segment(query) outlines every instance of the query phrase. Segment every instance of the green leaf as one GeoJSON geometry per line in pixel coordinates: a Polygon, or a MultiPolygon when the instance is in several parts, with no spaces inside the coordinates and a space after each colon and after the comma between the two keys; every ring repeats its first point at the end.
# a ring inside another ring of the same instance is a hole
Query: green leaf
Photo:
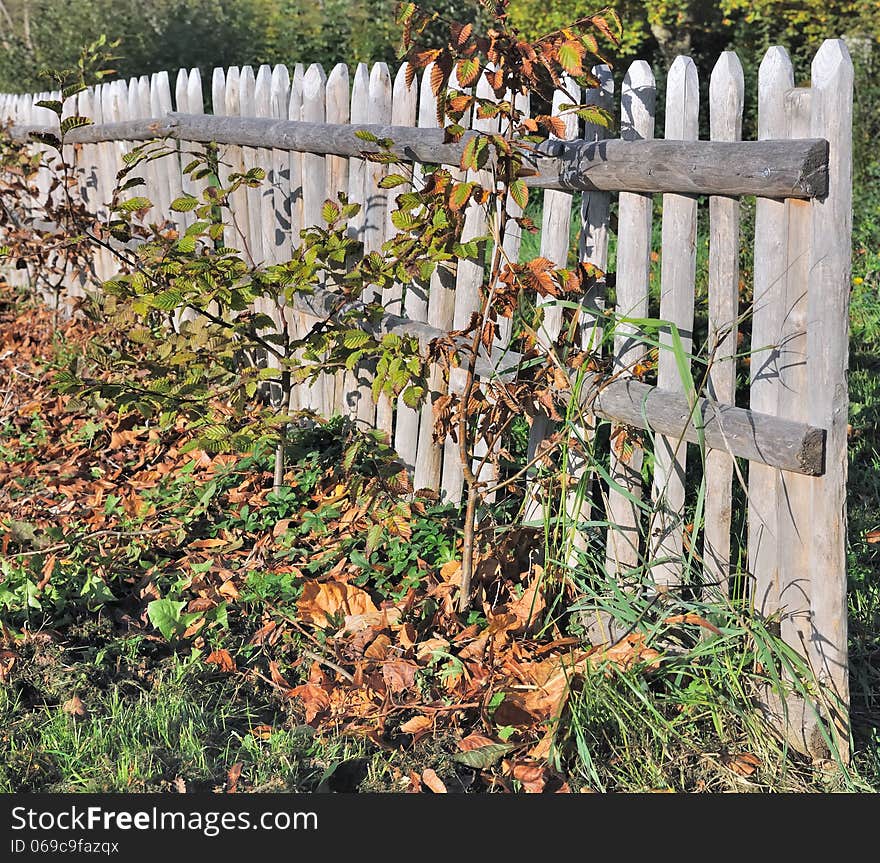
{"type": "Polygon", "coordinates": [[[66,118],[62,121],[60,126],[60,130],[62,138],[69,132],[77,128],[88,126],[93,124],[92,120],[86,117],[77,115],[66,118]]]}
{"type": "Polygon", "coordinates": [[[343,343],[346,348],[351,349],[357,349],[369,342],[371,338],[370,334],[362,330],[348,330],[343,335],[343,343]]]}
{"type": "Polygon", "coordinates": [[[366,552],[368,556],[377,548],[382,536],[384,529],[383,525],[380,522],[372,526],[368,532],[366,540],[366,552]]]}
{"type": "Polygon", "coordinates": [[[517,748],[514,744],[493,743],[489,745],[454,754],[451,759],[474,769],[487,769],[495,764],[508,753],[517,748]]]}
{"type": "Polygon", "coordinates": [[[392,224],[401,231],[408,230],[416,224],[417,220],[413,214],[404,210],[396,210],[392,212],[391,217],[392,224]]]}
{"type": "Polygon", "coordinates": [[[36,103],[37,107],[45,108],[52,111],[60,117],[63,110],[63,102],[56,100],[41,100],[36,103]]]}
{"type": "Polygon", "coordinates": [[[478,144],[480,140],[479,135],[474,135],[468,139],[465,145],[460,162],[460,166],[462,170],[466,170],[471,169],[476,170],[478,166],[477,162],[478,144]]]}
{"type": "Polygon", "coordinates": [[[196,208],[199,204],[198,198],[190,195],[186,195],[173,200],[170,206],[173,211],[178,212],[189,212],[196,208]]]}
{"type": "Polygon", "coordinates": [[[366,142],[375,143],[379,140],[377,136],[367,130],[363,129],[355,130],[356,137],[366,142]]]}
{"type": "Polygon", "coordinates": [[[80,81],[68,86],[62,90],[62,100],[66,101],[69,98],[85,90],[86,88],[85,84],[80,81]]]}
{"type": "Polygon", "coordinates": [[[185,601],[173,601],[167,598],[150,602],[147,607],[147,613],[151,622],[168,641],[172,640],[180,634],[184,629],[181,617],[182,611],[185,605],[185,601]]]}
{"type": "Polygon", "coordinates": [[[381,179],[378,184],[380,188],[387,189],[392,189],[410,182],[407,178],[399,174],[389,174],[381,179]]]}
{"type": "Polygon", "coordinates": [[[450,195],[449,200],[450,207],[453,211],[457,211],[463,208],[467,203],[476,185],[474,182],[463,182],[454,186],[450,195]]]}
{"type": "Polygon", "coordinates": [[[51,133],[35,132],[31,132],[29,136],[31,140],[38,142],[56,149],[60,148],[61,142],[57,136],[51,133]]]}
{"type": "Polygon", "coordinates": [[[162,310],[169,311],[178,307],[183,303],[183,297],[180,291],[168,289],[154,296],[151,301],[152,307],[162,310]]]}
{"type": "Polygon", "coordinates": [[[120,202],[117,206],[116,210],[130,213],[151,208],[153,205],[151,201],[145,197],[136,197],[120,202]]]}
{"type": "Polygon", "coordinates": [[[340,215],[340,209],[338,205],[332,201],[328,200],[323,203],[321,213],[322,219],[331,226],[336,223],[340,215]]]}
{"type": "Polygon", "coordinates": [[[509,188],[510,195],[514,202],[524,211],[528,201],[529,193],[525,181],[521,179],[517,179],[512,182],[509,188]]]}
{"type": "Polygon", "coordinates": [[[572,75],[576,75],[582,72],[580,55],[575,46],[572,42],[565,42],[559,47],[558,54],[558,59],[563,68],[572,75]]]}
{"type": "Polygon", "coordinates": [[[196,237],[190,234],[186,234],[178,240],[175,247],[181,252],[185,254],[189,254],[195,251],[196,245],[196,237]]]}

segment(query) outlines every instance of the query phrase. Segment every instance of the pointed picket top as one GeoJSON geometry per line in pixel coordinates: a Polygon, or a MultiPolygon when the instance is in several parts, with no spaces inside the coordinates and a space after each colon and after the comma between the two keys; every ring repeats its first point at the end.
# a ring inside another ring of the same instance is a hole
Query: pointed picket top
{"type": "MultiPolygon", "coordinates": [[[[304,72],[304,67],[302,63],[296,63],[291,78],[290,95],[288,107],[288,119],[299,122],[302,118],[302,104],[304,72]]],[[[292,151],[291,158],[298,158],[299,155],[292,151]]]]}
{"type": "MultiPolygon", "coordinates": [[[[604,63],[593,67],[592,72],[598,80],[598,87],[586,88],[583,94],[583,104],[596,106],[604,109],[610,114],[613,109],[614,79],[610,67],[604,63]]],[[[610,131],[609,127],[604,125],[585,122],[584,141],[595,141],[607,138],[610,131]]],[[[572,94],[578,96],[580,90],[572,79],[566,78],[566,85],[572,94]]]]}
{"type": "Polygon", "coordinates": [[[172,105],[170,85],[168,74],[165,70],[152,74],[150,81],[150,103],[152,115],[159,118],[164,118],[172,109],[172,105]]]}
{"type": "Polygon", "coordinates": [[[392,95],[392,125],[413,126],[416,121],[418,94],[418,75],[414,76],[410,87],[406,83],[406,77],[410,64],[405,62],[399,68],[394,80],[392,95]]]}
{"type": "Polygon", "coordinates": [[[432,90],[430,80],[432,71],[434,67],[434,63],[430,63],[424,70],[420,84],[419,91],[418,124],[419,128],[434,128],[438,126],[436,105],[438,101],[432,90]]]}
{"type": "Polygon", "coordinates": [[[377,62],[372,67],[369,80],[370,122],[386,123],[390,120],[392,99],[392,82],[388,65],[383,62],[377,62]]]}
{"type": "Polygon", "coordinates": [[[656,100],[656,82],[650,64],[643,60],[637,60],[631,64],[624,77],[621,95],[621,116],[620,137],[624,140],[640,140],[653,138],[656,100]]]}
{"type": "Polygon", "coordinates": [[[326,100],[327,104],[326,113],[328,123],[342,124],[347,123],[350,115],[349,82],[349,73],[348,66],[344,63],[337,63],[327,76],[326,87],[326,100]]]}
{"type": "MultiPolygon", "coordinates": [[[[566,75],[563,79],[563,87],[554,91],[552,102],[552,116],[562,116],[561,106],[565,104],[571,104],[579,102],[582,94],[579,86],[571,76],[566,75]]],[[[578,133],[578,116],[570,111],[562,117],[565,127],[565,134],[561,139],[568,140],[576,138],[578,133]]],[[[556,135],[551,133],[550,139],[560,139],[556,135]]]]}
{"type": "Polygon", "coordinates": [[[225,70],[221,67],[215,67],[213,70],[211,83],[212,103],[213,116],[226,116],[226,111],[225,103],[226,77],[225,70]]]}
{"type": "Polygon", "coordinates": [[[126,81],[119,79],[111,83],[111,89],[116,107],[115,108],[115,113],[121,121],[130,119],[128,105],[128,86],[126,81]]]}
{"type": "Polygon", "coordinates": [[[175,82],[175,111],[183,113],[189,113],[188,82],[188,72],[184,67],[178,70],[175,82]]]}
{"type": "Polygon", "coordinates": [[[369,67],[364,63],[358,63],[353,76],[350,114],[352,124],[360,124],[369,122],[369,98],[370,76],[369,67]]]}
{"type": "Polygon", "coordinates": [[[241,111],[240,106],[240,89],[241,73],[237,65],[227,68],[225,80],[225,113],[229,116],[240,116],[241,111]]]}
{"type": "Polygon", "coordinates": [[[758,139],[783,138],[786,132],[785,93],[794,86],[793,67],[788,53],[783,46],[771,46],[765,54],[759,67],[758,82],[758,139]]]}
{"type": "Polygon", "coordinates": [[[250,65],[241,66],[239,84],[239,114],[243,117],[252,117],[257,116],[255,101],[255,90],[256,84],[254,71],[250,65]]]}
{"type": "Polygon", "coordinates": [[[262,117],[272,117],[272,100],[271,81],[272,75],[271,68],[267,65],[261,65],[258,69],[254,89],[254,102],[255,116],[262,117]]]}
{"type": "Polygon", "coordinates": [[[815,56],[811,65],[811,84],[813,88],[834,87],[848,84],[853,78],[853,66],[851,56],[845,41],[841,39],[826,39],[820,47],[815,56]]]}
{"type": "Polygon", "coordinates": [[[187,90],[188,112],[192,114],[204,114],[204,101],[201,77],[199,69],[196,67],[189,70],[187,81],[187,90]]]}
{"type": "Polygon", "coordinates": [[[694,140],[698,139],[699,99],[699,84],[697,68],[690,57],[678,56],[670,68],[667,80],[666,105],[666,120],[664,134],[665,140],[694,140]]]}
{"type": "Polygon", "coordinates": [[[710,113],[710,133],[712,140],[735,141],[741,139],[742,117],[744,102],[744,77],[742,64],[734,51],[725,51],[720,56],[711,73],[709,93],[710,113]]]}
{"type": "Polygon", "coordinates": [[[313,63],[308,68],[303,79],[303,97],[304,103],[318,98],[320,90],[326,85],[326,75],[321,65],[317,63],[313,63]]]}
{"type": "Polygon", "coordinates": [[[280,119],[287,119],[290,94],[291,81],[289,71],[285,64],[276,64],[272,69],[270,86],[271,98],[271,116],[280,119]]]}

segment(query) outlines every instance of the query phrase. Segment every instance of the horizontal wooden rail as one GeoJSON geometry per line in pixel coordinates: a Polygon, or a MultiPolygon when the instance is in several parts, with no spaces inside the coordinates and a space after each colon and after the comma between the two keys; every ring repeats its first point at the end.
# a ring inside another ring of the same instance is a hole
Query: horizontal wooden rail
{"type": "MultiPolygon", "coordinates": [[[[824,473],[825,431],[801,422],[792,421],[700,398],[693,411],[685,395],[663,390],[630,378],[611,379],[596,372],[586,375],[579,393],[579,402],[583,408],[604,418],[698,444],[700,437],[694,418],[700,421],[705,446],[782,470],[814,476],[824,473]]],[[[386,314],[375,327],[375,333],[394,333],[417,338],[423,349],[434,339],[446,334],[424,323],[386,314]]],[[[296,309],[321,318],[344,314],[346,310],[356,309],[358,305],[341,305],[339,297],[327,291],[317,291],[311,295],[297,294],[293,304],[296,309]]],[[[510,351],[502,352],[496,349],[491,355],[484,353],[477,359],[476,370],[481,377],[508,377],[521,361],[521,355],[510,351]]],[[[571,391],[560,391],[559,398],[564,402],[571,398],[571,391]]],[[[361,316],[358,325],[366,329],[361,316]]]]}
{"type": "MultiPolygon", "coordinates": [[[[797,139],[742,142],[607,139],[597,142],[573,141],[550,141],[540,147],[530,167],[535,173],[526,179],[529,185],[546,189],[723,195],[755,195],[767,198],[800,198],[823,197],[827,192],[828,145],[824,139],[797,139]]],[[[407,161],[458,165],[467,138],[477,133],[469,132],[457,143],[446,143],[444,130],[396,126],[316,123],[258,118],[170,113],[165,117],[86,126],[71,131],[65,139],[71,143],[95,143],[117,140],[149,140],[160,136],[195,142],[228,144],[351,157],[379,149],[356,135],[362,130],[392,141],[391,151],[407,161]]],[[[49,127],[13,127],[13,135],[25,138],[29,132],[53,132],[49,127]]]]}

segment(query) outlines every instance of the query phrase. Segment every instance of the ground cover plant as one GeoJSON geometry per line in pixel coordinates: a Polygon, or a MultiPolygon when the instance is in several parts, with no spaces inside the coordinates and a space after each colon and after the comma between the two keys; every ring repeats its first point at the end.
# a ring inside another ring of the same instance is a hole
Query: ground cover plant
{"type": "MultiPolygon", "coordinates": [[[[217,350],[207,383],[229,385],[213,392],[201,381],[197,411],[188,409],[193,390],[175,389],[157,339],[136,337],[124,326],[127,284],[147,308],[138,314],[155,328],[187,297],[147,289],[129,272],[109,286],[113,310],[83,304],[80,314],[65,322],[27,293],[3,286],[3,365],[7,383],[1,416],[2,632],[3,787],[7,790],[407,790],[411,791],[748,790],[866,790],[877,783],[876,739],[871,718],[876,677],[876,589],[872,582],[878,489],[860,463],[876,456],[876,404],[870,371],[878,327],[875,232],[866,216],[857,238],[854,325],[862,335],[854,364],[853,487],[859,491],[852,525],[855,755],[852,765],[801,758],[771,733],[752,706],[756,693],[790,675],[806,691],[812,684],[794,655],[744,603],[683,591],[665,597],[604,581],[589,551],[572,560],[571,526],[548,510],[542,526],[523,526],[515,483],[499,517],[448,507],[413,489],[388,441],[339,417],[261,415],[258,372],[251,376],[226,343],[217,350]],[[583,637],[585,607],[609,613],[624,633],[612,643],[593,646],[583,637]],[[464,585],[465,553],[470,548],[470,588],[464,585]],[[285,458],[277,461],[279,426],[285,458]]],[[[154,230],[140,262],[173,274],[197,264],[180,238],[154,230]]],[[[233,252],[217,250],[244,302],[283,282],[241,271],[233,252]]],[[[346,206],[341,201],[311,248],[334,246],[333,221],[346,206]]],[[[260,337],[262,321],[242,316],[227,331],[260,337]]],[[[128,216],[144,207],[117,208],[116,234],[139,230],[128,216]]],[[[544,472],[548,495],[566,491],[552,466],[544,472]]],[[[561,442],[584,418],[560,414],[561,442]]],[[[489,318],[487,310],[470,329],[480,337],[489,318]]],[[[374,261],[356,284],[382,273],[374,261]]],[[[511,422],[514,447],[527,431],[511,422]]],[[[314,351],[334,348],[323,336],[314,351]]],[[[211,240],[212,220],[198,229],[211,240]]]]}

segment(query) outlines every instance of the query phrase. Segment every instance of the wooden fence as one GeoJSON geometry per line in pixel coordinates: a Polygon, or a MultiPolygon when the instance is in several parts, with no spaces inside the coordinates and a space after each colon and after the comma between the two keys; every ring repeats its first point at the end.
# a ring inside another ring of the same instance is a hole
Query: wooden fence
{"type": "MultiPolygon", "coordinates": [[[[700,557],[707,582],[725,584],[734,573],[750,573],[754,605],[764,616],[778,615],[783,638],[802,655],[843,705],[848,704],[845,536],[846,530],[848,301],[850,284],[852,66],[843,41],[828,40],[814,57],[810,87],[796,87],[786,51],[771,47],[761,63],[758,81],[758,141],[741,142],[744,85],[741,64],[733,52],[721,54],[709,81],[710,141],[698,141],[699,87],[695,63],[680,56],[667,72],[664,139],[655,138],[655,78],[647,63],[638,60],[617,83],[606,66],[596,68],[602,86],[585,97],[609,108],[619,103],[619,136],[567,119],[565,140],[549,141],[528,183],[544,189],[540,254],[563,266],[569,257],[574,204],[580,199],[577,254],[606,270],[614,239],[615,313],[632,319],[649,316],[652,256],[659,254],[659,317],[676,325],[686,352],[693,350],[698,218],[708,218],[708,338],[700,354],[711,359],[704,392],[693,411],[673,350],[660,349],[655,381],[647,383],[631,374],[648,350],[633,324],[617,323],[610,352],[613,376],[592,375],[580,396],[588,411],[613,423],[649,430],[654,459],[650,487],[643,487],[643,449],[637,444],[624,456],[612,447],[609,486],[602,491],[607,521],[604,556],[613,576],[646,566],[661,586],[681,583],[688,544],[686,470],[700,466],[687,444],[705,440],[705,531],[700,557]],[[749,285],[740,274],[742,196],[756,196],[753,279],[749,285]],[[731,538],[735,483],[747,487],[746,551],[731,538]],[[737,359],[750,353],[748,404],[736,405],[737,359]],[[656,195],[662,196],[661,246],[652,245],[656,195]],[[739,329],[749,319],[750,340],[739,329]]],[[[226,244],[242,249],[255,264],[281,262],[294,254],[302,227],[320,223],[321,202],[342,190],[363,207],[353,227],[369,253],[394,231],[389,217],[396,195],[376,186],[387,167],[358,158],[368,146],[353,133],[361,126],[394,140],[396,152],[416,163],[458,164],[462,144],[444,144],[426,74],[408,87],[403,67],[393,76],[385,64],[333,67],[297,66],[215,69],[208,91],[196,70],[179,70],[173,89],[167,72],[103,84],[80,94],[77,110],[97,123],[70,134],[83,197],[96,214],[106,208],[122,153],[135,142],[165,136],[180,141],[180,161],[165,158],[142,166],[156,207],[184,229],[192,216],[168,211],[170,200],[199,187],[180,172],[193,142],[218,142],[228,170],[266,167],[268,183],[235,193],[226,244]]],[[[463,478],[456,446],[432,441],[432,409],[372,401],[365,376],[336,374],[298,390],[294,407],[347,414],[388,432],[418,487],[436,488],[449,501],[460,501],[463,478]]],[[[417,334],[424,343],[442,332],[464,326],[477,306],[483,273],[479,260],[460,260],[455,274],[436,273],[427,284],[397,285],[383,294],[385,330],[417,334]]],[[[33,104],[45,95],[0,95],[0,119],[25,128],[50,125],[52,113],[33,104]]],[[[583,309],[582,346],[597,350],[605,298],[591,297],[583,309]]],[[[330,307],[320,292],[285,312],[298,333],[330,307]]],[[[477,367],[482,376],[501,374],[518,358],[497,349],[477,367]]],[[[560,331],[561,309],[547,304],[540,341],[548,346],[560,331]]],[[[485,227],[479,207],[468,209],[463,238],[480,235],[485,227]]],[[[529,454],[551,430],[539,417],[531,425],[529,454]]],[[[515,225],[502,240],[512,260],[520,254],[521,238],[515,225]]],[[[112,260],[98,252],[91,281],[111,275],[112,260]]],[[[800,748],[822,749],[805,719],[800,748]]],[[[672,347],[668,326],[660,334],[661,348],[672,347]]],[[[432,391],[440,392],[443,378],[432,370],[432,391]]],[[[36,185],[48,189],[48,174],[42,169],[36,185]]],[[[448,385],[462,387],[454,372],[448,385]]]]}

